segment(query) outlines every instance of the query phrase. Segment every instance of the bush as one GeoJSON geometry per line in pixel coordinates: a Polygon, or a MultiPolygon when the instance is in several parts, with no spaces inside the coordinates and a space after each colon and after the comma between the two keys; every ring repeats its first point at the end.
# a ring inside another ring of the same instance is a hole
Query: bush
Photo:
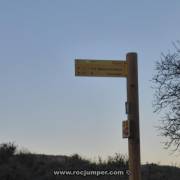
{"type": "Polygon", "coordinates": [[[0,162],[7,162],[11,156],[12,157],[16,152],[17,148],[16,144],[15,146],[14,143],[4,143],[0,145],[0,162]]]}

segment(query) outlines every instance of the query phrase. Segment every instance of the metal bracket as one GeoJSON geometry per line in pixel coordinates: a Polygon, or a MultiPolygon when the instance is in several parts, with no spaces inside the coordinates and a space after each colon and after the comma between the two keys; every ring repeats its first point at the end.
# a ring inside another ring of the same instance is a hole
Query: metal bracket
{"type": "Polygon", "coordinates": [[[125,106],[126,114],[130,114],[130,103],[126,102],[125,101],[125,106]]]}

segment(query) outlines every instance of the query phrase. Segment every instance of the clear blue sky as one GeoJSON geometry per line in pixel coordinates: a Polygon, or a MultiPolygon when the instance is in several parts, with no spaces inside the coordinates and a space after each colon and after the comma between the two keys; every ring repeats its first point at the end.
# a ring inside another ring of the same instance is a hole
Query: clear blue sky
{"type": "Polygon", "coordinates": [[[154,115],[152,105],[153,95],[150,81],[154,72],[155,61],[160,59],[160,53],[172,49],[172,41],[179,40],[180,27],[179,23],[180,15],[180,0],[168,1],[161,0],[155,1],[141,0],[135,1],[125,0],[55,0],[9,1],[1,0],[0,5],[0,128],[0,142],[14,141],[20,148],[24,147],[35,153],[60,154],[68,154],[78,153],[83,156],[93,159],[99,155],[104,158],[117,152],[127,154],[127,139],[122,139],[121,121],[126,119],[124,104],[126,100],[126,80],[119,78],[80,78],[74,76],[74,58],[111,59],[124,60],[127,52],[137,52],[139,56],[139,82],[140,116],[142,162],[159,162],[163,164],[180,163],[175,155],[169,156],[170,151],[164,150],[161,143],[163,139],[158,136],[158,131],[154,128],[158,123],[158,116],[154,115]]]}

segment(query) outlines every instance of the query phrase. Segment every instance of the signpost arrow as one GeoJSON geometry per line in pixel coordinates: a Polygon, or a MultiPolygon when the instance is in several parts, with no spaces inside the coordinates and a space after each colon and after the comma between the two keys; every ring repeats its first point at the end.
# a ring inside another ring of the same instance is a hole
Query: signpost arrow
{"type": "Polygon", "coordinates": [[[88,76],[105,77],[126,77],[128,72],[127,66],[127,62],[125,61],[106,60],[90,60],[76,59],[75,62],[75,75],[78,76],[88,76]]]}

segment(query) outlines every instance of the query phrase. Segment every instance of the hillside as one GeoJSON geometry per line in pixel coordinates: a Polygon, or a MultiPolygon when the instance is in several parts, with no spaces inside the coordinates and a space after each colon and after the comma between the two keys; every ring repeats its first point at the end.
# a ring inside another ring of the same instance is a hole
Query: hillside
{"type": "MultiPolygon", "coordinates": [[[[106,162],[101,160],[100,158],[98,162],[94,162],[81,158],[79,155],[75,154],[71,156],[60,156],[48,155],[34,154],[27,152],[23,152],[21,151],[17,152],[16,147],[12,144],[2,144],[0,148],[0,179],[3,180],[49,180],[58,180],[75,179],[73,180],[89,179],[94,180],[98,179],[105,180],[114,180],[118,179],[127,180],[128,178],[127,172],[128,166],[128,162],[125,156],[116,153],[113,157],[109,157],[106,162]],[[102,174],[106,172],[111,173],[117,172],[121,169],[121,174],[117,175],[109,175],[102,174]],[[97,174],[87,175],[93,172],[97,174]],[[74,173],[75,171],[76,175],[69,174],[74,173]]],[[[180,168],[168,166],[162,166],[155,164],[147,164],[142,166],[142,180],[179,180],[180,174],[180,168]]]]}

